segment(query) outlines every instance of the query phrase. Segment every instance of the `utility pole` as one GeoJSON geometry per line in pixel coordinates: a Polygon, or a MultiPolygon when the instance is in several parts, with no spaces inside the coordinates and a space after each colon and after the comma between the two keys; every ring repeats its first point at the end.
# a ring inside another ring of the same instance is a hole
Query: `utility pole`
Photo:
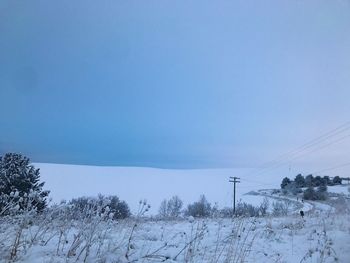
{"type": "Polygon", "coordinates": [[[240,183],[239,179],[241,178],[235,177],[230,177],[229,182],[233,183],[234,187],[233,205],[233,214],[235,215],[236,208],[235,204],[236,198],[236,183],[240,183]]]}

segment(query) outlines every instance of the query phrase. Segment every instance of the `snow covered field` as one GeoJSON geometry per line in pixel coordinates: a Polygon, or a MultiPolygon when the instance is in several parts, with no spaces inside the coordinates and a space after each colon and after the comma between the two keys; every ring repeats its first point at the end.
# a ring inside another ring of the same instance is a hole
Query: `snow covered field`
{"type": "Polygon", "coordinates": [[[257,178],[257,181],[245,175],[251,170],[247,169],[210,169],[176,170],[149,168],[127,167],[111,167],[89,166],[73,165],[51,164],[38,163],[34,165],[41,169],[41,179],[46,182],[45,187],[51,191],[50,195],[54,202],[59,202],[63,199],[68,200],[74,197],[85,196],[95,196],[100,193],[106,195],[110,194],[118,196],[129,204],[133,212],[137,211],[139,199],[146,199],[151,205],[151,213],[156,214],[160,204],[164,198],[169,198],[174,195],[178,195],[187,204],[198,200],[200,194],[205,194],[208,200],[212,203],[217,202],[220,207],[232,207],[233,185],[228,182],[230,176],[237,176],[241,178],[241,182],[237,188],[237,200],[242,199],[242,201],[252,201],[252,198],[244,194],[250,191],[265,188],[278,188],[283,177],[277,174],[265,175],[263,179],[257,178]]]}
{"type": "MultiPolygon", "coordinates": [[[[224,219],[217,218],[196,220],[162,221],[139,219],[116,221],[86,220],[79,222],[66,222],[44,218],[23,229],[21,233],[21,241],[17,254],[17,261],[38,263],[47,262],[214,262],[348,262],[350,255],[349,245],[350,237],[350,218],[349,213],[330,213],[326,211],[320,210],[303,219],[299,216],[277,217],[224,219]]],[[[18,227],[7,222],[1,224],[0,249],[2,262],[8,262],[5,258],[13,248],[18,227]]]]}
{"type": "Polygon", "coordinates": [[[224,218],[214,217],[205,219],[183,218],[176,220],[162,220],[146,216],[156,213],[161,200],[175,194],[185,199],[185,204],[197,200],[199,195],[204,193],[211,202],[217,201],[221,207],[231,205],[232,200],[230,195],[232,186],[228,182],[228,176],[238,176],[245,171],[229,169],[201,170],[169,170],[145,168],[99,167],[49,164],[36,164],[41,170],[42,180],[46,182],[45,188],[51,190],[51,195],[55,201],[84,195],[115,194],[130,204],[134,213],[132,218],[116,221],[109,219],[107,214],[95,214],[72,221],[66,204],[59,205],[38,217],[30,214],[17,217],[0,219],[0,262],[44,263],[99,262],[202,262],[206,263],[247,262],[349,262],[350,254],[350,215],[349,194],[346,186],[329,187],[330,192],[345,193],[345,198],[340,196],[329,203],[321,202],[302,201],[292,197],[282,197],[267,188],[279,188],[280,178],[275,176],[265,177],[263,185],[257,178],[243,179],[238,194],[243,201],[254,204],[260,204],[266,196],[273,200],[288,200],[292,202],[291,209],[287,216],[269,216],[254,218],[224,218]],[[155,208],[149,213],[136,214],[139,198],[146,198],[155,208]],[[299,214],[299,209],[303,209],[307,214],[303,219],[299,214]]]}

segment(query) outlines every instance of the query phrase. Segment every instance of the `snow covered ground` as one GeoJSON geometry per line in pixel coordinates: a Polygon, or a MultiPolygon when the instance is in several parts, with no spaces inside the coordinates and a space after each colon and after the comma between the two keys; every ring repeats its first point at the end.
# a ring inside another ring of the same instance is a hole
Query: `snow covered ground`
{"type": "MultiPolygon", "coordinates": [[[[125,220],[114,221],[100,214],[78,220],[69,219],[65,204],[49,211],[38,217],[30,215],[16,218],[0,218],[0,262],[46,263],[97,262],[195,262],[211,263],[242,262],[349,262],[350,254],[350,206],[348,198],[334,198],[330,203],[311,202],[273,194],[272,188],[278,188],[281,178],[277,176],[265,176],[263,182],[257,178],[242,177],[248,171],[229,169],[197,170],[169,170],[145,168],[99,167],[47,164],[36,164],[41,170],[41,176],[55,201],[84,195],[115,194],[128,202],[135,212],[140,198],[147,198],[149,202],[155,206],[151,214],[157,212],[159,201],[177,193],[186,203],[196,201],[199,195],[204,193],[211,202],[217,201],[221,207],[231,205],[231,197],[232,185],[228,183],[228,176],[240,176],[242,181],[238,191],[238,199],[253,204],[260,204],[266,196],[272,201],[287,199],[293,203],[293,208],[287,216],[269,216],[254,218],[210,218],[204,219],[184,218],[176,220],[162,220],[138,215],[125,220]],[[303,219],[299,214],[299,208],[307,212],[303,219]]],[[[328,189],[337,193],[347,191],[347,187],[336,186],[328,189]]]]}
{"type": "Polygon", "coordinates": [[[263,180],[252,178],[248,175],[250,171],[249,169],[200,169],[176,170],[149,168],[129,167],[114,167],[71,165],[36,163],[35,166],[41,169],[41,179],[46,182],[45,188],[51,190],[50,196],[52,197],[54,202],[59,202],[63,199],[68,200],[74,197],[85,196],[95,196],[99,193],[106,195],[112,194],[117,196],[126,201],[134,212],[137,210],[139,199],[146,199],[151,205],[151,213],[156,214],[162,199],[177,195],[187,204],[198,200],[200,194],[205,194],[208,200],[212,203],[217,202],[220,207],[231,207],[233,198],[233,184],[228,182],[230,176],[237,176],[241,178],[241,182],[237,187],[237,200],[241,199],[243,202],[252,198],[244,194],[250,191],[265,188],[278,188],[283,177],[279,174],[270,174],[264,175],[263,180]]]}
{"type": "Polygon", "coordinates": [[[340,194],[349,195],[350,193],[350,185],[348,184],[343,184],[345,185],[328,186],[328,192],[340,194]]]}
{"type": "MultiPolygon", "coordinates": [[[[299,216],[251,218],[219,219],[221,218],[170,221],[138,219],[119,221],[101,221],[96,218],[92,221],[74,222],[44,219],[23,229],[21,233],[21,241],[17,253],[16,261],[25,263],[60,262],[185,262],[319,262],[348,262],[350,255],[349,245],[350,237],[350,213],[338,213],[319,210],[303,219],[299,216]]],[[[8,222],[2,222],[0,240],[0,262],[9,262],[5,259],[13,250],[19,228],[8,222]]]]}

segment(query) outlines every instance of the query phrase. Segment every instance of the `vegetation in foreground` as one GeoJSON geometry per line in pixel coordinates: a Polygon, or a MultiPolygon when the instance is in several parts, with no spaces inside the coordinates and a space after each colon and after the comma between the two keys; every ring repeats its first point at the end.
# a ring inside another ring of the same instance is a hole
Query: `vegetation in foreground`
{"type": "Polygon", "coordinates": [[[320,262],[333,262],[350,255],[337,253],[338,247],[343,245],[334,241],[338,238],[349,240],[349,200],[342,198],[332,201],[332,210],[310,211],[306,220],[290,212],[295,210],[292,203],[287,200],[270,204],[267,198],[259,207],[243,203],[237,203],[236,217],[232,218],[232,209],[228,208],[221,209],[207,201],[204,195],[184,209],[182,200],[176,196],[162,202],[157,218],[147,216],[150,205],[145,201],[140,201],[138,213],[132,215],[127,204],[116,196],[83,197],[49,206],[47,200],[49,192],[44,190],[44,183],[40,181],[39,170],[29,163],[29,159],[19,154],[6,154],[0,161],[0,175],[1,179],[0,194],[0,260],[6,262],[157,262],[161,261],[174,262],[276,262],[283,260],[289,262],[298,257],[301,263],[316,260],[320,262]],[[308,246],[296,246],[294,242],[305,243],[308,238],[308,246]],[[289,252],[292,248],[292,258],[289,252]]]}

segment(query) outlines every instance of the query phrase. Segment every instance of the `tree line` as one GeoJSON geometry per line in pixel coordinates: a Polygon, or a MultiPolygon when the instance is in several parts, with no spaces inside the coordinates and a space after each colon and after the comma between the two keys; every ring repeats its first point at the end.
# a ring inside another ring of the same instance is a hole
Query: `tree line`
{"type": "Polygon", "coordinates": [[[283,194],[288,194],[290,193],[294,195],[302,194],[302,197],[306,200],[324,200],[328,198],[327,186],[331,186],[338,185],[342,184],[342,179],[338,176],[333,177],[332,179],[328,176],[314,176],[310,174],[304,177],[302,174],[298,174],[293,180],[287,177],[283,178],[281,183],[281,187],[283,194]]]}

